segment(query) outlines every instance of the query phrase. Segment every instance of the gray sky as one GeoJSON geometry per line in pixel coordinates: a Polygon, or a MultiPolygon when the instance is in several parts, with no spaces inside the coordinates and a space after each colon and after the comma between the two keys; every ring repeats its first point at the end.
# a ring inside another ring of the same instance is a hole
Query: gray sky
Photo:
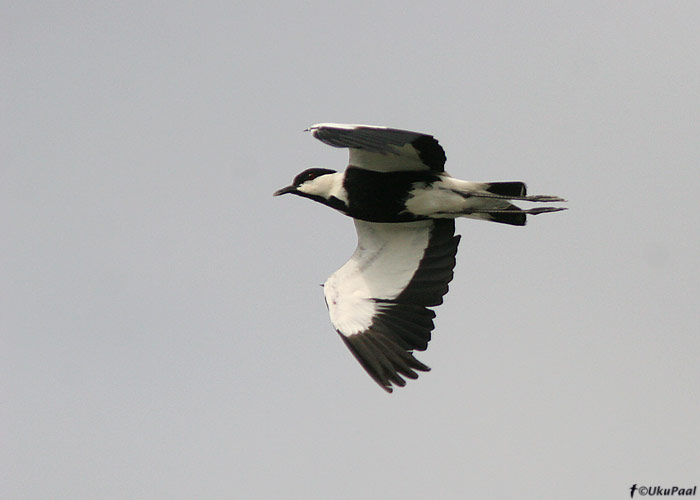
{"type": "Polygon", "coordinates": [[[628,498],[630,485],[694,485],[700,482],[699,358],[700,234],[697,197],[700,186],[700,42],[698,2],[564,2],[111,2],[4,2],[2,8],[0,220],[0,297],[2,421],[0,499],[211,499],[628,498]],[[319,285],[354,251],[355,235],[351,221],[326,207],[293,197],[272,199],[272,193],[308,166],[345,167],[346,152],[327,147],[301,131],[320,120],[385,125],[433,133],[447,151],[449,172],[466,180],[526,180],[532,192],[568,197],[570,211],[536,217],[523,229],[462,219],[457,226],[462,236],[454,282],[438,315],[431,348],[417,357],[434,370],[388,396],[361,369],[331,328],[319,285]]]}

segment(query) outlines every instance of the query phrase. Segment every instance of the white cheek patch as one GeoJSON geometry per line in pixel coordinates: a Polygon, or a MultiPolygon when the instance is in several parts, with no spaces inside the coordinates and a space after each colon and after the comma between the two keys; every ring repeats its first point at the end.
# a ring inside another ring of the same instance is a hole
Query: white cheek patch
{"type": "Polygon", "coordinates": [[[318,196],[325,198],[335,197],[347,203],[347,193],[343,186],[343,173],[337,171],[337,173],[322,175],[310,181],[305,182],[298,187],[297,190],[306,194],[318,196]]]}

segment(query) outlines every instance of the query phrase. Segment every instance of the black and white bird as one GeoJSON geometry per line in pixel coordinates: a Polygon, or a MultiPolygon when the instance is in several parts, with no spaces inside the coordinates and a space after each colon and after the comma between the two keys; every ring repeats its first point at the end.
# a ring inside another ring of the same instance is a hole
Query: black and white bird
{"type": "Polygon", "coordinates": [[[466,217],[519,226],[526,225],[526,216],[565,210],[559,207],[539,207],[524,210],[512,204],[512,200],[531,202],[564,202],[563,198],[542,195],[528,196],[524,182],[472,182],[455,179],[444,171],[446,155],[436,139],[431,135],[377,126],[322,123],[309,128],[315,138],[334,147],[349,149],[349,163],[344,172],[321,168],[309,168],[295,177],[292,184],[275,192],[275,196],[291,193],[325,204],[354,219],[358,238],[357,248],[347,263],[330,276],[323,287],[331,322],[347,346],[369,375],[386,391],[392,392],[392,385],[405,386],[404,376],[415,380],[418,371],[430,371],[428,367],[413,356],[413,350],[425,350],[431,337],[435,313],[431,308],[440,305],[452,279],[460,236],[455,234],[455,218],[466,217]]]}

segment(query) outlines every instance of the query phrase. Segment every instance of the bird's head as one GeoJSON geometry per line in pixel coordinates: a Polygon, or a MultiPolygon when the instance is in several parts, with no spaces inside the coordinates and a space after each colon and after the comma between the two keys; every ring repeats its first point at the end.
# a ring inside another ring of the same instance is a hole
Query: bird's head
{"type": "Polygon", "coordinates": [[[311,198],[323,198],[328,199],[333,193],[337,184],[337,172],[333,170],[322,168],[311,168],[302,172],[295,177],[292,184],[276,191],[272,196],[277,196],[289,193],[311,198]]]}

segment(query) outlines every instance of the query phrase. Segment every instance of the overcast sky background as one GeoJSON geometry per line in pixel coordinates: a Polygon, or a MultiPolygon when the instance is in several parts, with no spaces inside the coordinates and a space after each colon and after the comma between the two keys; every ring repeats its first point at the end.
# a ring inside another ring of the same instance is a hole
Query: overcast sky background
{"type": "Polygon", "coordinates": [[[628,498],[630,485],[692,486],[700,483],[700,313],[700,225],[698,199],[700,184],[700,6],[697,2],[605,1],[573,2],[1,2],[0,298],[2,419],[0,499],[221,499],[628,498]],[[568,197],[570,211],[536,217],[524,229],[463,219],[457,224],[462,240],[450,293],[439,309],[431,348],[416,356],[434,369],[390,396],[375,386],[331,328],[319,284],[346,261],[357,243],[351,220],[309,200],[271,195],[310,165],[343,169],[348,154],[315,141],[303,128],[324,121],[385,125],[435,134],[448,153],[447,171],[465,180],[526,180],[531,192],[568,197]]]}

